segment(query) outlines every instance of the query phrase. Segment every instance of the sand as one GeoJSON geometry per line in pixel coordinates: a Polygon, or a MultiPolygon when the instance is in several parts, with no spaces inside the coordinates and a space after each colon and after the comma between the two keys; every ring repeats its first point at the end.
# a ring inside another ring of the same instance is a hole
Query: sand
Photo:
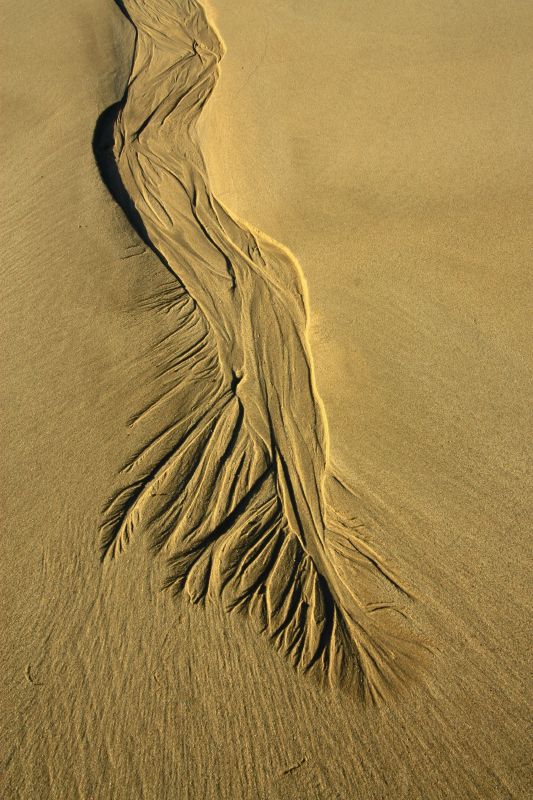
{"type": "Polygon", "coordinates": [[[5,636],[2,795],[11,798],[520,798],[530,794],[528,657],[531,386],[528,273],[531,101],[526,88],[532,13],[527,4],[323,4],[210,2],[208,25],[196,3],[128,3],[130,12],[178,15],[185,24],[150,50],[124,105],[113,157],[109,132],[132,69],[134,30],[114,3],[99,1],[67,9],[52,1],[43,9],[23,3],[2,12],[9,35],[4,83],[3,330],[4,487],[3,566],[5,636]],[[179,113],[157,120],[148,104],[171,95],[183,77],[210,93],[220,65],[220,77],[194,136],[179,113]],[[409,618],[364,607],[367,591],[409,618]],[[184,452],[182,439],[195,424],[205,424],[205,437],[184,452]],[[419,670],[417,644],[431,644],[433,654],[419,670]],[[412,601],[396,589],[396,575],[416,592],[412,601]],[[179,440],[160,439],[170,424],[179,440]],[[161,457],[173,465],[153,476],[161,457]],[[196,68],[180,70],[182,55],[196,68]]]}

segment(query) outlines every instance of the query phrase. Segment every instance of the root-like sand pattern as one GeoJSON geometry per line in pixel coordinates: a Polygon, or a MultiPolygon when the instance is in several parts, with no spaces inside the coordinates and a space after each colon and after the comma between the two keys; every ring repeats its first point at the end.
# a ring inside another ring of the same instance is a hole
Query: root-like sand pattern
{"type": "Polygon", "coordinates": [[[307,332],[308,311],[305,284],[300,268],[288,251],[265,235],[236,220],[212,195],[195,132],[195,123],[216,82],[223,45],[196,0],[125,0],[124,7],[136,30],[135,54],[128,87],[114,124],[114,168],[123,190],[118,200],[172,275],[171,283],[150,303],[171,314],[176,327],[161,340],[153,354],[165,387],[136,418],[137,424],[164,404],[172,404],[172,420],[124,467],[128,482],[109,503],[102,526],[104,555],[117,556],[136,532],[143,531],[156,548],[167,553],[170,569],[167,585],[196,603],[211,598],[229,611],[242,610],[296,667],[334,684],[356,685],[374,701],[409,676],[412,666],[410,644],[377,624],[373,613],[389,606],[363,603],[342,568],[342,562],[369,568],[397,586],[398,582],[367,543],[356,535],[353,524],[336,512],[329,500],[336,481],[329,468],[326,420],[316,389],[307,332]]]}

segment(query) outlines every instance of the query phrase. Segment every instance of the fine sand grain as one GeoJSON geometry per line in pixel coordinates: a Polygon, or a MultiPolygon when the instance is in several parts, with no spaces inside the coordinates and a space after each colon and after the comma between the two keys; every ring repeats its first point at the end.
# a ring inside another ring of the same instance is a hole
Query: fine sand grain
{"type": "Polygon", "coordinates": [[[533,11],[528,3],[258,2],[174,0],[128,0],[123,10],[110,0],[31,4],[25,0],[1,10],[6,54],[3,84],[2,300],[3,517],[2,798],[38,799],[227,798],[498,800],[530,797],[530,563],[531,479],[530,192],[533,120],[527,75],[531,68],[533,11]]]}

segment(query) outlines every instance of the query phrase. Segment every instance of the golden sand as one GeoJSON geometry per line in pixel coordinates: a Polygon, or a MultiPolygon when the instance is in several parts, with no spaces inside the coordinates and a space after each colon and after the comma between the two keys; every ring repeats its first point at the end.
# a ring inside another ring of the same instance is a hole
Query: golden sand
{"type": "Polygon", "coordinates": [[[532,116],[526,83],[532,13],[527,4],[460,3],[453,6],[352,3],[238,3],[212,0],[207,15],[194,0],[127,0],[132,22],[111,2],[82,2],[68,11],[53,0],[44,8],[24,3],[4,11],[8,56],[4,82],[6,190],[3,203],[5,478],[4,574],[7,641],[4,658],[2,797],[25,798],[513,798],[528,797],[528,658],[529,408],[531,399],[527,198],[532,116]],[[427,641],[435,652],[421,673],[414,668],[427,641]],[[413,602],[398,588],[404,582],[416,590],[413,602]]]}

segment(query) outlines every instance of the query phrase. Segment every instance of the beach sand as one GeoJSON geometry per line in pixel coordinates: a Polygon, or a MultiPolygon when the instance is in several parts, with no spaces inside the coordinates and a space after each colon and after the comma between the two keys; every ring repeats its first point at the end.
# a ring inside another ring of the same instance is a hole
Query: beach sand
{"type": "Polygon", "coordinates": [[[211,0],[206,9],[226,47],[217,85],[200,119],[198,137],[213,192],[228,210],[289,248],[299,261],[310,307],[310,329],[297,335],[312,352],[316,384],[329,425],[329,459],[356,496],[353,512],[386,564],[415,591],[412,601],[384,586],[383,599],[400,605],[410,622],[392,622],[434,652],[401,690],[372,705],[358,691],[314,681],[245,620],[214,600],[202,605],[160,590],[168,572],[142,527],[118,558],[101,562],[102,510],[115,491],[122,467],[167,423],[166,413],[128,425],[153,400],[158,371],[155,344],[175,331],[173,316],[159,302],[169,287],[169,272],[108,190],[102,170],[100,115],[122,98],[131,72],[134,29],[112,0],[82,0],[70,8],[51,0],[44,7],[23,1],[2,10],[6,57],[3,76],[2,331],[3,486],[2,581],[2,797],[68,800],[307,798],[321,800],[491,800],[527,798],[531,792],[530,594],[531,460],[530,214],[532,103],[528,85],[533,17],[530,3],[460,2],[454,3],[278,2],[211,0]]]}

